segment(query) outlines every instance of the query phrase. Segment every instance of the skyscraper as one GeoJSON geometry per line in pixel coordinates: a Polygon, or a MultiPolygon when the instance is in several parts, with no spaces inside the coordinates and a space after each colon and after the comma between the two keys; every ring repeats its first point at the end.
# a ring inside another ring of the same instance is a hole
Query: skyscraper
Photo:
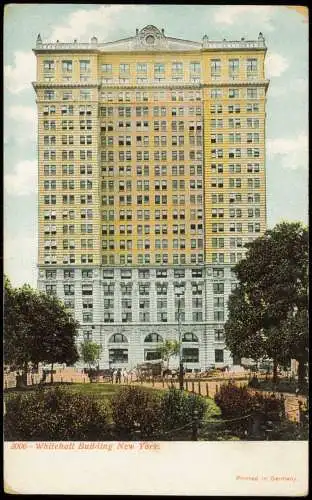
{"type": "Polygon", "coordinates": [[[39,289],[59,296],[81,324],[79,342],[89,339],[103,345],[100,367],[119,366],[133,367],[140,362],[157,359],[159,343],[166,339],[181,339],[183,360],[187,370],[236,363],[225,348],[223,332],[227,299],[236,283],[232,268],[244,256],[246,243],[264,233],[266,227],[265,152],[265,116],[267,81],[264,74],[265,41],[261,32],[255,41],[210,41],[206,35],[198,42],[174,38],[153,26],[147,26],[131,37],[102,44],[94,36],[89,43],[43,43],[39,34],[34,51],[37,57],[37,81],[33,84],[37,96],[38,120],[39,208],[39,289]]]}

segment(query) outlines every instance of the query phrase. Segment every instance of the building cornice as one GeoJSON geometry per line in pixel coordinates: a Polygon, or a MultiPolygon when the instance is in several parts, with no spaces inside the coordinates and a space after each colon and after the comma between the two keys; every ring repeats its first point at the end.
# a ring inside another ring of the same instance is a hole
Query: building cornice
{"type": "Polygon", "coordinates": [[[156,83],[136,84],[132,83],[127,84],[123,83],[101,83],[101,81],[97,82],[87,83],[73,82],[69,83],[39,82],[32,82],[33,87],[35,90],[40,89],[60,89],[64,88],[66,89],[85,88],[109,89],[119,89],[117,90],[125,89],[129,90],[144,89],[169,89],[173,88],[176,89],[193,88],[198,90],[204,88],[229,87],[260,87],[264,86],[268,89],[269,80],[251,80],[237,81],[230,80],[219,82],[200,83],[188,82],[174,82],[166,80],[166,83],[156,83]]]}
{"type": "Polygon", "coordinates": [[[107,53],[114,52],[140,52],[183,52],[187,51],[196,52],[206,51],[261,50],[266,50],[265,40],[261,32],[256,40],[247,40],[243,39],[230,41],[225,39],[221,41],[215,41],[209,40],[208,36],[204,35],[201,42],[188,40],[165,36],[163,28],[161,31],[156,26],[149,25],[140,30],[137,29],[135,36],[108,42],[100,43],[96,37],[92,37],[90,42],[83,42],[83,43],[76,41],[63,43],[58,40],[55,42],[43,43],[40,34],[37,36],[36,47],[32,50],[37,54],[53,51],[58,52],[88,52],[94,53],[103,52],[107,53]]]}

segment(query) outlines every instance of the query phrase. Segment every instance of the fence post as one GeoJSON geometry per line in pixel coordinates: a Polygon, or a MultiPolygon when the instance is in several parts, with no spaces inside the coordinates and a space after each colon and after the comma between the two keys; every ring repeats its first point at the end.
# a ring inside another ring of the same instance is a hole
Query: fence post
{"type": "Polygon", "coordinates": [[[303,424],[303,410],[302,408],[303,404],[298,398],[298,409],[299,421],[299,425],[302,426],[303,424]]]}
{"type": "Polygon", "coordinates": [[[286,412],[286,400],[283,394],[280,395],[281,404],[282,408],[281,409],[282,414],[282,418],[285,418],[286,412]]]}
{"type": "Polygon", "coordinates": [[[192,381],[192,392],[194,393],[195,392],[194,381],[192,381]]]}
{"type": "Polygon", "coordinates": [[[163,389],[165,387],[164,378],[162,378],[162,383],[163,389]]]}
{"type": "Polygon", "coordinates": [[[154,387],[155,384],[154,377],[152,379],[152,386],[154,387]]]}
{"type": "Polygon", "coordinates": [[[199,380],[198,385],[198,394],[201,395],[201,384],[199,380]]]}
{"type": "Polygon", "coordinates": [[[219,390],[218,384],[216,384],[215,387],[215,392],[216,394],[219,390]]]}
{"type": "Polygon", "coordinates": [[[192,439],[193,441],[197,441],[198,439],[198,410],[194,410],[194,414],[192,424],[192,439]]]}
{"type": "Polygon", "coordinates": [[[206,396],[209,397],[209,387],[207,382],[206,385],[206,396]]]}
{"type": "Polygon", "coordinates": [[[186,378],[185,384],[186,382],[186,390],[188,393],[189,387],[188,381],[189,382],[186,378]]]}

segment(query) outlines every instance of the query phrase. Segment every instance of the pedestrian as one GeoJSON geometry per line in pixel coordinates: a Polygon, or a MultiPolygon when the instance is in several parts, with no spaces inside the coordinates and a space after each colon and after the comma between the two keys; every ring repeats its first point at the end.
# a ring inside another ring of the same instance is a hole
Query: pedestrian
{"type": "Polygon", "coordinates": [[[117,381],[117,370],[116,368],[113,372],[113,383],[116,383],[117,381]]]}
{"type": "Polygon", "coordinates": [[[113,383],[114,381],[114,372],[113,368],[110,368],[109,371],[110,382],[113,383]]]}
{"type": "Polygon", "coordinates": [[[116,383],[121,383],[121,369],[119,368],[117,369],[116,378],[116,383]]]}

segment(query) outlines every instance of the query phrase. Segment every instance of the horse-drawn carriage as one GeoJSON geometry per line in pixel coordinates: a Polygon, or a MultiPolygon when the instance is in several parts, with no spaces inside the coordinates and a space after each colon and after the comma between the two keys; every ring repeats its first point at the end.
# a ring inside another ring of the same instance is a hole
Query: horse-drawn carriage
{"type": "Polygon", "coordinates": [[[138,377],[139,379],[144,381],[149,380],[160,378],[162,374],[163,368],[163,363],[162,361],[159,361],[155,362],[148,362],[142,363],[137,365],[137,371],[138,377]]]}
{"type": "Polygon", "coordinates": [[[156,362],[147,362],[137,365],[138,378],[143,381],[148,381],[171,377],[174,378],[178,376],[178,369],[174,368],[170,369],[165,365],[163,361],[158,361],[156,362]]]}

